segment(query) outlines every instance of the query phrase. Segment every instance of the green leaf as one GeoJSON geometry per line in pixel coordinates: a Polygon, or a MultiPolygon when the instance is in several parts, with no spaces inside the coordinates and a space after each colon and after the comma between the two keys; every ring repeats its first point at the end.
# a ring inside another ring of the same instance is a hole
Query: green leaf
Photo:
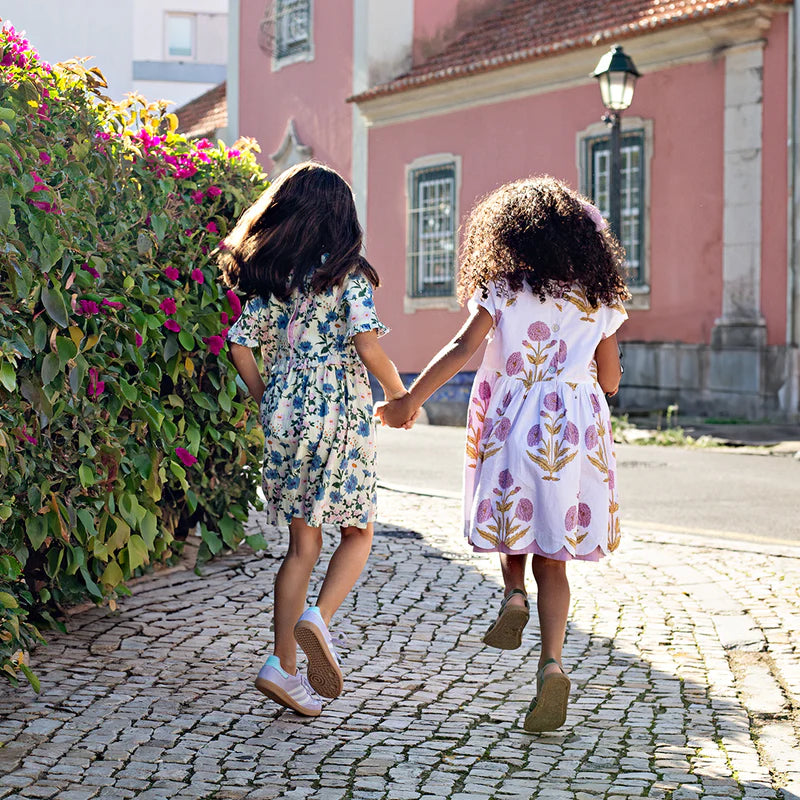
{"type": "Polygon", "coordinates": [[[62,327],[67,327],[69,322],[67,308],[63,295],[58,287],[51,287],[45,285],[42,286],[41,297],[45,309],[52,320],[62,327]]]}
{"type": "Polygon", "coordinates": [[[123,581],[124,577],[121,569],[117,562],[112,560],[107,565],[100,579],[101,583],[105,584],[113,588],[123,581]]]}
{"type": "Polygon", "coordinates": [[[20,669],[25,676],[34,691],[38,694],[40,691],[40,682],[38,678],[28,666],[24,664],[20,664],[20,669]]]}
{"type": "Polygon", "coordinates": [[[42,516],[37,516],[32,518],[28,521],[26,530],[27,536],[34,550],[38,550],[46,539],[48,532],[47,522],[42,516]]]}
{"type": "Polygon", "coordinates": [[[42,317],[38,317],[34,324],[34,348],[37,352],[41,352],[47,347],[48,332],[47,325],[45,321],[42,317]]]}
{"type": "Polygon", "coordinates": [[[261,533],[246,535],[245,540],[248,546],[257,551],[258,550],[266,549],[268,545],[261,533]]]}
{"type": "Polygon", "coordinates": [[[8,228],[12,211],[10,198],[6,191],[0,192],[0,230],[4,231],[8,228]]]}
{"type": "Polygon", "coordinates": [[[207,529],[205,525],[200,526],[202,540],[206,543],[212,555],[215,555],[221,551],[223,547],[223,542],[217,534],[207,529]]]}
{"type": "Polygon", "coordinates": [[[125,399],[132,403],[138,400],[139,394],[138,390],[127,381],[124,379],[120,378],[119,382],[120,388],[125,399]]]}
{"type": "Polygon", "coordinates": [[[196,344],[193,336],[185,330],[181,330],[178,334],[178,336],[181,346],[186,350],[190,351],[194,350],[196,344]]]}
{"type": "Polygon", "coordinates": [[[14,596],[4,591],[0,591],[0,605],[7,609],[19,608],[19,604],[14,596]]]}
{"type": "Polygon", "coordinates": [[[8,362],[4,362],[0,368],[0,383],[10,392],[14,392],[17,387],[15,366],[8,362]]]}
{"type": "Polygon", "coordinates": [[[153,513],[148,511],[142,521],[140,526],[142,538],[147,546],[148,550],[152,550],[158,531],[158,526],[157,517],[153,513]]]}
{"type": "Polygon", "coordinates": [[[103,596],[102,592],[96,583],[92,578],[86,566],[81,566],[79,571],[90,594],[99,599],[103,596]]]}
{"type": "Polygon", "coordinates": [[[12,513],[12,510],[10,506],[3,504],[5,505],[0,505],[0,520],[5,521],[9,519],[12,513]]]}
{"type": "Polygon", "coordinates": [[[165,362],[169,362],[179,351],[179,346],[177,337],[173,334],[167,336],[164,348],[164,353],[163,357],[165,362]]]}
{"type": "Polygon", "coordinates": [[[45,386],[51,383],[57,376],[61,374],[61,369],[58,357],[56,354],[51,352],[46,355],[43,361],[41,370],[42,380],[45,386]]]}
{"type": "Polygon", "coordinates": [[[79,478],[82,485],[85,488],[92,486],[95,482],[95,476],[94,471],[88,464],[84,463],[79,466],[78,471],[79,478]]]}
{"type": "Polygon", "coordinates": [[[128,542],[127,546],[129,562],[129,567],[131,571],[145,564],[149,564],[149,553],[148,548],[141,536],[137,534],[132,534],[128,542]]]}
{"type": "Polygon", "coordinates": [[[168,224],[168,218],[164,215],[155,215],[151,217],[151,226],[158,240],[163,241],[168,224]]]}
{"type": "Polygon", "coordinates": [[[68,361],[76,356],[78,351],[77,347],[72,339],[58,335],[56,338],[56,346],[61,370],[67,365],[68,361]]]}

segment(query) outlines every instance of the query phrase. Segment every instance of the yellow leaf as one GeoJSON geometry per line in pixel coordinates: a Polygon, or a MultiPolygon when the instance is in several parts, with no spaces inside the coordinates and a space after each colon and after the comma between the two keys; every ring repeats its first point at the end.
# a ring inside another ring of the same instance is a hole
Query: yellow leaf
{"type": "Polygon", "coordinates": [[[177,130],[179,123],[178,117],[174,113],[170,113],[165,116],[165,118],[168,123],[170,133],[173,133],[177,130]]]}
{"type": "Polygon", "coordinates": [[[117,607],[116,601],[113,597],[109,597],[109,607],[111,611],[116,611],[117,607]]]}
{"type": "Polygon", "coordinates": [[[79,348],[84,335],[80,328],[76,326],[69,326],[69,332],[71,337],[77,348],[79,348]]]}
{"type": "Polygon", "coordinates": [[[187,356],[185,360],[185,367],[187,374],[191,377],[194,373],[194,364],[191,358],[187,356]]]}
{"type": "Polygon", "coordinates": [[[88,350],[95,346],[99,340],[100,335],[96,334],[92,334],[94,335],[89,336],[86,343],[85,350],[88,350]]]}

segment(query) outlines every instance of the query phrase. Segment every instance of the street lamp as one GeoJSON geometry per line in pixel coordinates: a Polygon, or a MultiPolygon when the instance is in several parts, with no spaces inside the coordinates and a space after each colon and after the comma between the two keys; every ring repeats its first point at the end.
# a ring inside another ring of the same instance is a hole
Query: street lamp
{"type": "Polygon", "coordinates": [[[614,45],[600,60],[592,75],[598,79],[603,103],[608,112],[602,119],[610,126],[609,204],[609,226],[620,242],[622,241],[620,202],[621,169],[620,138],[621,113],[630,106],[633,98],[635,82],[639,75],[633,61],[619,45],[614,45]]]}

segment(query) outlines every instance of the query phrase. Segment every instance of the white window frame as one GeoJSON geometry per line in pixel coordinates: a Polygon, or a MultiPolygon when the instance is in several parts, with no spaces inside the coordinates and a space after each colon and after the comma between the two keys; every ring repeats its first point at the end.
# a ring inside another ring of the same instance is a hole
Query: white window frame
{"type": "MultiPolygon", "coordinates": [[[[642,176],[641,214],[639,222],[641,226],[640,283],[629,287],[632,297],[625,305],[631,310],[646,310],[650,308],[651,290],[651,277],[650,227],[651,213],[651,162],[653,151],[653,120],[636,117],[622,117],[621,121],[622,134],[638,131],[642,133],[643,145],[642,161],[640,165],[642,176]]],[[[609,128],[605,123],[597,121],[578,133],[576,139],[576,159],[578,167],[579,181],[582,193],[591,198],[592,194],[591,178],[592,174],[592,166],[589,162],[590,154],[589,142],[593,139],[609,136],[609,128]]]]}
{"type": "Polygon", "coordinates": [[[314,0],[301,0],[308,3],[308,28],[307,47],[300,51],[283,56],[279,56],[279,41],[280,18],[281,14],[280,9],[281,0],[272,0],[273,6],[273,16],[274,34],[272,64],[272,71],[277,71],[284,67],[301,62],[314,61],[314,0]]]}
{"type": "Polygon", "coordinates": [[[450,153],[440,153],[421,157],[406,165],[405,170],[406,195],[405,200],[406,228],[406,266],[407,274],[404,307],[405,313],[414,313],[419,310],[432,309],[460,310],[456,295],[456,288],[458,269],[458,254],[459,200],[462,176],[461,157],[450,153]],[[417,205],[414,193],[417,173],[421,170],[431,170],[438,168],[453,168],[453,201],[451,210],[453,246],[453,292],[445,295],[416,295],[413,289],[417,279],[418,253],[412,250],[418,234],[417,226],[417,205]]]}
{"type": "Polygon", "coordinates": [[[197,47],[197,14],[193,13],[179,12],[166,12],[164,20],[164,47],[165,59],[171,61],[196,61],[198,56],[197,47]],[[191,48],[191,55],[175,55],[170,52],[169,29],[169,20],[177,18],[182,18],[190,20],[191,30],[190,38],[191,48]]]}

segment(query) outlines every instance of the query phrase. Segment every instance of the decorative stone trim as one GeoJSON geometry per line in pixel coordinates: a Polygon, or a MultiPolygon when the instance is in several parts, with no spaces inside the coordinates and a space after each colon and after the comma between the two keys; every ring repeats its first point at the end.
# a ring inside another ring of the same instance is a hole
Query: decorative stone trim
{"type": "Polygon", "coordinates": [[[275,177],[290,167],[308,160],[312,157],[313,149],[301,143],[296,131],[294,119],[292,117],[288,122],[284,137],[278,149],[268,157],[274,162],[274,168],[271,173],[271,177],[275,177]]]}

